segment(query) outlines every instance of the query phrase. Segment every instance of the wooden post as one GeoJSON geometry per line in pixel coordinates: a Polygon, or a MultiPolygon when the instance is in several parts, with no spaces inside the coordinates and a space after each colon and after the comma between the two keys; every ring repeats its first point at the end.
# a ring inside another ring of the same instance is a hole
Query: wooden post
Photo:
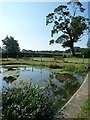
{"type": "Polygon", "coordinates": [[[84,62],[84,54],[83,56],[83,64],[84,62]]]}
{"type": "Polygon", "coordinates": [[[7,56],[7,62],[8,60],[8,54],[7,56]]]}
{"type": "Polygon", "coordinates": [[[18,54],[17,56],[17,61],[18,59],[18,54]]]}
{"type": "Polygon", "coordinates": [[[41,75],[42,73],[42,66],[41,68],[41,75]]]}
{"type": "Polygon", "coordinates": [[[33,71],[33,66],[32,68],[32,73],[33,71]]]}
{"type": "Polygon", "coordinates": [[[52,54],[52,61],[54,61],[54,56],[52,54]]]}
{"type": "Polygon", "coordinates": [[[26,55],[24,55],[24,59],[26,59],[26,55]]]}
{"type": "Polygon", "coordinates": [[[42,54],[41,56],[41,63],[42,61],[42,54]]]}
{"type": "Polygon", "coordinates": [[[32,56],[32,62],[33,60],[33,54],[32,56]]]}

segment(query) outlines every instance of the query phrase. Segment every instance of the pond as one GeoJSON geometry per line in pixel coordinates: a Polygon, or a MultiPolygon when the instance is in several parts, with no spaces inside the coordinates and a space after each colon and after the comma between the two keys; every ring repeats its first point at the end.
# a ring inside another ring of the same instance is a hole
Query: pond
{"type": "Polygon", "coordinates": [[[80,86],[85,78],[86,77],[76,74],[66,74],[68,73],[62,74],[55,74],[44,68],[40,67],[23,66],[18,66],[14,65],[16,66],[6,66],[0,67],[0,89],[2,89],[2,86],[7,87],[12,86],[16,83],[19,83],[19,81],[33,82],[31,83],[36,84],[40,86],[41,87],[48,87],[50,94],[52,94],[52,99],[55,103],[55,107],[58,109],[60,109],[70,98],[80,86]]]}

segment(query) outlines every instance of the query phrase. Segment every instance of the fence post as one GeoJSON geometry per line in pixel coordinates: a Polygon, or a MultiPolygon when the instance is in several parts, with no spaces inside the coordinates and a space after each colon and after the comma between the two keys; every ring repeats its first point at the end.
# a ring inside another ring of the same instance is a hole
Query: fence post
{"type": "Polygon", "coordinates": [[[32,56],[32,62],[33,60],[33,54],[32,56]]]}
{"type": "Polygon", "coordinates": [[[8,60],[8,54],[7,56],[7,62],[8,60]]]}
{"type": "Polygon", "coordinates": [[[33,66],[32,68],[32,73],[33,71],[33,66]]]}
{"type": "Polygon", "coordinates": [[[42,54],[41,56],[41,63],[42,61],[42,54]]]}
{"type": "Polygon", "coordinates": [[[83,56],[83,64],[84,62],[84,54],[83,56]]]}
{"type": "Polygon", "coordinates": [[[18,59],[18,54],[17,56],[17,61],[18,59]]]}
{"type": "Polygon", "coordinates": [[[52,61],[54,61],[54,55],[52,55],[52,61]]]}

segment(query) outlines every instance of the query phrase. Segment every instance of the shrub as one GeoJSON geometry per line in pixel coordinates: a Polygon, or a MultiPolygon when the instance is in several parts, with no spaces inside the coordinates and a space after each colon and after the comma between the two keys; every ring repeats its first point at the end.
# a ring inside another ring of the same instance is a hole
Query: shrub
{"type": "Polygon", "coordinates": [[[87,68],[86,65],[74,66],[76,65],[65,65],[67,66],[63,66],[63,71],[65,71],[77,73],[82,73],[82,74],[87,72],[87,68]]]}
{"type": "Polygon", "coordinates": [[[87,67],[84,65],[80,65],[82,66],[78,67],[76,72],[82,73],[87,72],[87,67]]]}
{"type": "Polygon", "coordinates": [[[64,69],[65,71],[74,72],[76,68],[75,67],[74,65],[68,65],[64,67],[64,69]]]}
{"type": "Polygon", "coordinates": [[[25,83],[21,85],[20,84],[18,88],[17,86],[6,88],[8,89],[3,89],[2,96],[3,103],[2,101],[3,106],[2,111],[3,109],[2,116],[2,120],[47,120],[45,119],[50,120],[52,119],[55,112],[53,108],[53,106],[50,98],[51,98],[49,94],[46,94],[45,89],[48,89],[46,88],[39,88],[39,86],[35,85],[34,86],[31,82],[29,83],[25,83]]]}
{"type": "Polygon", "coordinates": [[[49,67],[50,68],[54,69],[61,68],[61,67],[55,64],[50,64],[49,67]]]}

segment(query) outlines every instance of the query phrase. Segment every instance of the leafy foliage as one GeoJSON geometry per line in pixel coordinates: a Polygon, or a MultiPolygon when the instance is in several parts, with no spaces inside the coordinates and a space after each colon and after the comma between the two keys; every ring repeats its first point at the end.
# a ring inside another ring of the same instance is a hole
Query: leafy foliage
{"type": "Polygon", "coordinates": [[[2,115],[2,120],[8,120],[12,119],[17,120],[46,120],[46,117],[49,120],[51,120],[53,116],[55,111],[53,109],[52,105],[53,103],[51,102],[50,95],[45,93],[45,89],[48,89],[46,88],[39,88],[39,86],[35,85],[33,85],[30,81],[29,83],[25,83],[21,82],[21,85],[20,83],[18,87],[17,85],[12,87],[11,87],[7,89],[4,89],[2,95],[3,112],[2,113],[3,117],[2,115]]]}
{"type": "Polygon", "coordinates": [[[61,68],[63,67],[61,67],[56,64],[50,64],[49,67],[50,68],[54,69],[61,68]]]}
{"type": "Polygon", "coordinates": [[[62,46],[65,47],[70,47],[73,57],[75,54],[74,47],[74,43],[78,42],[86,30],[89,29],[88,26],[89,19],[77,14],[79,10],[79,12],[83,13],[85,10],[80,2],[70,2],[68,3],[66,4],[68,5],[61,5],[54,9],[54,12],[47,15],[46,18],[46,25],[50,24],[51,22],[53,25],[53,29],[51,31],[51,36],[52,38],[54,34],[60,34],[60,35],[55,41],[54,39],[50,41],[50,44],[52,44],[56,42],[56,43],[60,43],[61,44],[62,42],[62,46]],[[71,5],[73,9],[72,11],[74,12],[71,12],[70,8],[67,6],[69,5],[71,5]]]}
{"type": "Polygon", "coordinates": [[[16,57],[17,55],[20,51],[19,45],[16,39],[15,41],[14,38],[10,36],[11,37],[6,36],[6,38],[2,40],[5,50],[9,57],[16,57]]]}
{"type": "Polygon", "coordinates": [[[90,58],[90,48],[82,48],[81,51],[85,58],[90,58]]]}
{"type": "Polygon", "coordinates": [[[81,72],[82,74],[87,72],[87,66],[83,65],[77,66],[70,64],[63,66],[63,71],[71,72],[80,74],[81,72]]]}

